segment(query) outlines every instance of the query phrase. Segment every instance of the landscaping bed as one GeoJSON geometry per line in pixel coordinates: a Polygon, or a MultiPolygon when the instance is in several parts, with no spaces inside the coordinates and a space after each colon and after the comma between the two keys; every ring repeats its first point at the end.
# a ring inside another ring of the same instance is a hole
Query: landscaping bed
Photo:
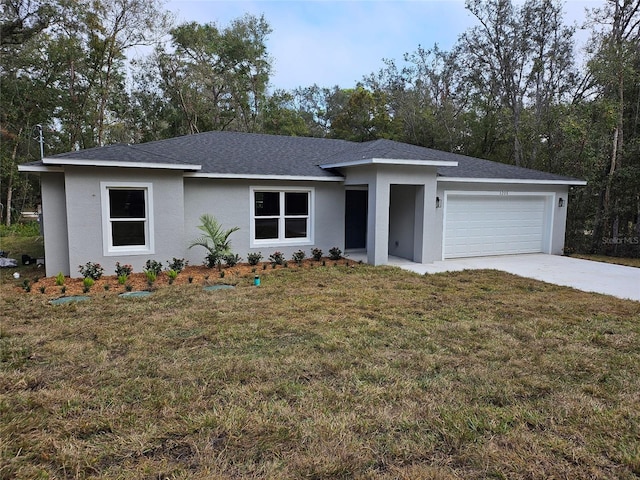
{"type": "Polygon", "coordinates": [[[75,278],[65,277],[62,284],[54,277],[40,277],[37,270],[12,280],[14,290],[51,299],[70,296],[102,296],[117,295],[127,292],[150,290],[155,290],[173,285],[190,285],[209,286],[219,284],[236,284],[252,285],[256,275],[262,278],[277,270],[286,269],[296,270],[320,267],[324,265],[331,266],[354,266],[358,263],[348,259],[332,260],[326,258],[319,261],[311,259],[305,259],[299,263],[293,262],[286,262],[282,265],[276,265],[266,262],[253,266],[245,263],[229,267],[224,266],[211,268],[204,266],[186,266],[172,282],[166,271],[162,271],[151,285],[144,272],[132,273],[124,283],[119,283],[117,275],[103,275],[87,290],[83,278],[75,278]]]}

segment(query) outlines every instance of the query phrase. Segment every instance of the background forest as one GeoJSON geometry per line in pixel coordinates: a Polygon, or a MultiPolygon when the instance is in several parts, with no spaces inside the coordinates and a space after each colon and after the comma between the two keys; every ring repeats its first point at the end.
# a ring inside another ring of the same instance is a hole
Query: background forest
{"type": "Polygon", "coordinates": [[[136,143],[213,130],[223,130],[337,138],[359,141],[385,138],[585,179],[589,185],[571,190],[567,243],[568,251],[640,257],[640,0],[604,0],[588,13],[589,47],[578,62],[574,27],[564,24],[561,1],[531,0],[515,3],[508,0],[467,0],[466,6],[478,22],[462,34],[451,50],[418,46],[400,63],[381,59],[381,69],[364,75],[353,88],[302,86],[289,92],[270,87],[272,62],[265,44],[271,29],[265,17],[246,15],[226,25],[190,23],[177,25],[158,0],[2,0],[0,15],[0,94],[1,216],[6,226],[17,220],[20,210],[34,208],[38,201],[37,178],[17,174],[18,164],[39,159],[38,124],[43,128],[45,155],[121,142],[136,143]],[[147,55],[132,61],[131,50],[144,46],[147,55]]]}

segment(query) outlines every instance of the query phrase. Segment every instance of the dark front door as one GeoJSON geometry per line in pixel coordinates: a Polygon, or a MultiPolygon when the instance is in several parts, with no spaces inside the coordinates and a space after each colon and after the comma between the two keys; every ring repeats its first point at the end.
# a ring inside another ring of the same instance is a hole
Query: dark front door
{"type": "Polygon", "coordinates": [[[345,220],[345,249],[366,249],[367,222],[368,200],[368,192],[365,190],[346,190],[346,200],[345,205],[346,209],[345,220]]]}

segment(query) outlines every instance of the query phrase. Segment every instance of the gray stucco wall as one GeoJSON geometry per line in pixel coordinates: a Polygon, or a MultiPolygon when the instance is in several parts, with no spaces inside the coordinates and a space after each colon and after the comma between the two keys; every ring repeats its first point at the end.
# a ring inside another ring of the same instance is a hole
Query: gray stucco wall
{"type": "Polygon", "coordinates": [[[65,181],[63,173],[43,173],[40,180],[41,184],[43,229],[45,250],[45,274],[52,277],[60,272],[67,276],[70,274],[66,208],[65,191],[65,181]]]}
{"type": "Polygon", "coordinates": [[[440,234],[434,241],[432,254],[442,260],[442,234],[444,218],[444,203],[447,192],[492,192],[549,194],[547,212],[550,223],[551,233],[548,244],[544,246],[548,251],[544,252],[556,255],[562,255],[564,250],[568,195],[568,185],[515,184],[470,183],[460,182],[447,182],[442,180],[437,183],[437,195],[441,200],[443,208],[437,209],[437,228],[440,234]],[[558,200],[561,196],[565,202],[563,207],[558,207],[558,200]]]}
{"type": "Polygon", "coordinates": [[[389,244],[388,242],[389,255],[396,256],[412,260],[414,253],[414,242],[416,195],[416,187],[412,185],[397,185],[393,184],[390,189],[389,224],[389,244]]]}
{"type": "Polygon", "coordinates": [[[100,263],[103,267],[106,275],[113,275],[116,261],[131,264],[135,272],[140,272],[148,259],[160,261],[164,263],[174,257],[181,258],[186,256],[184,230],[183,171],[176,171],[143,169],[71,167],[65,167],[65,180],[67,223],[69,231],[69,269],[71,276],[79,276],[78,267],[90,261],[100,263]],[[154,224],[153,234],[155,246],[153,253],[148,252],[136,254],[104,255],[101,195],[101,182],[144,183],[152,183],[154,224]]]}
{"type": "MultiPolygon", "coordinates": [[[[345,189],[343,184],[338,182],[251,181],[247,180],[222,180],[202,178],[185,178],[185,211],[184,224],[186,244],[200,236],[200,231],[197,227],[200,223],[199,217],[205,213],[211,214],[226,228],[237,227],[241,229],[230,236],[232,250],[246,260],[248,252],[261,252],[265,260],[276,251],[282,252],[288,261],[297,250],[302,250],[310,257],[312,248],[321,248],[326,255],[331,247],[337,247],[344,251],[344,234],[345,189]],[[251,247],[250,218],[251,187],[285,188],[314,188],[315,210],[312,216],[314,239],[313,245],[308,243],[286,246],[269,246],[251,247]]],[[[185,255],[191,265],[198,265],[203,263],[206,253],[203,247],[192,247],[185,255]]]]}
{"type": "Polygon", "coordinates": [[[399,254],[416,262],[428,263],[440,258],[435,257],[433,245],[439,233],[433,230],[436,220],[436,211],[434,201],[436,194],[436,167],[430,167],[407,165],[383,165],[379,164],[345,168],[345,185],[366,185],[368,189],[369,206],[368,213],[367,257],[370,264],[378,265],[387,263],[389,253],[396,254],[390,247],[395,248],[395,241],[407,245],[399,254]],[[402,231],[403,226],[413,221],[413,230],[402,231]],[[409,253],[408,245],[413,245],[413,252],[409,253]],[[413,242],[407,237],[413,234],[413,242]]]}

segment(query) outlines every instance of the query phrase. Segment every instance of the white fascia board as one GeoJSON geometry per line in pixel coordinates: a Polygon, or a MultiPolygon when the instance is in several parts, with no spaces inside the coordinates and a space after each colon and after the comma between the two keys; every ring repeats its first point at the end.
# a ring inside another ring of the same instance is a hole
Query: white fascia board
{"type": "Polygon", "coordinates": [[[202,169],[201,165],[174,164],[156,163],[146,162],[134,162],[112,161],[100,161],[84,159],[71,159],[49,158],[46,157],[41,160],[45,165],[68,166],[80,166],[103,167],[130,168],[166,169],[173,170],[192,170],[197,171],[202,169]]]}
{"type": "Polygon", "coordinates": [[[368,158],[370,159],[366,159],[330,164],[320,165],[320,167],[325,169],[350,167],[366,165],[372,165],[376,164],[383,165],[395,165],[418,166],[453,167],[458,166],[458,162],[454,161],[434,160],[419,160],[397,159],[368,158]]]}
{"type": "Polygon", "coordinates": [[[43,173],[52,172],[56,173],[63,172],[63,168],[59,167],[52,166],[36,165],[18,165],[18,172],[39,173],[43,173]]]}
{"type": "Polygon", "coordinates": [[[582,186],[587,185],[587,182],[582,180],[547,180],[525,179],[492,178],[476,178],[454,177],[438,177],[437,182],[475,183],[487,183],[510,184],[527,184],[550,185],[567,185],[582,186]]]}
{"type": "Polygon", "coordinates": [[[294,181],[312,181],[335,182],[343,182],[346,178],[339,176],[332,177],[318,176],[304,176],[282,175],[270,175],[248,174],[233,174],[211,173],[185,173],[184,178],[200,178],[223,179],[237,179],[260,180],[294,181]]]}

